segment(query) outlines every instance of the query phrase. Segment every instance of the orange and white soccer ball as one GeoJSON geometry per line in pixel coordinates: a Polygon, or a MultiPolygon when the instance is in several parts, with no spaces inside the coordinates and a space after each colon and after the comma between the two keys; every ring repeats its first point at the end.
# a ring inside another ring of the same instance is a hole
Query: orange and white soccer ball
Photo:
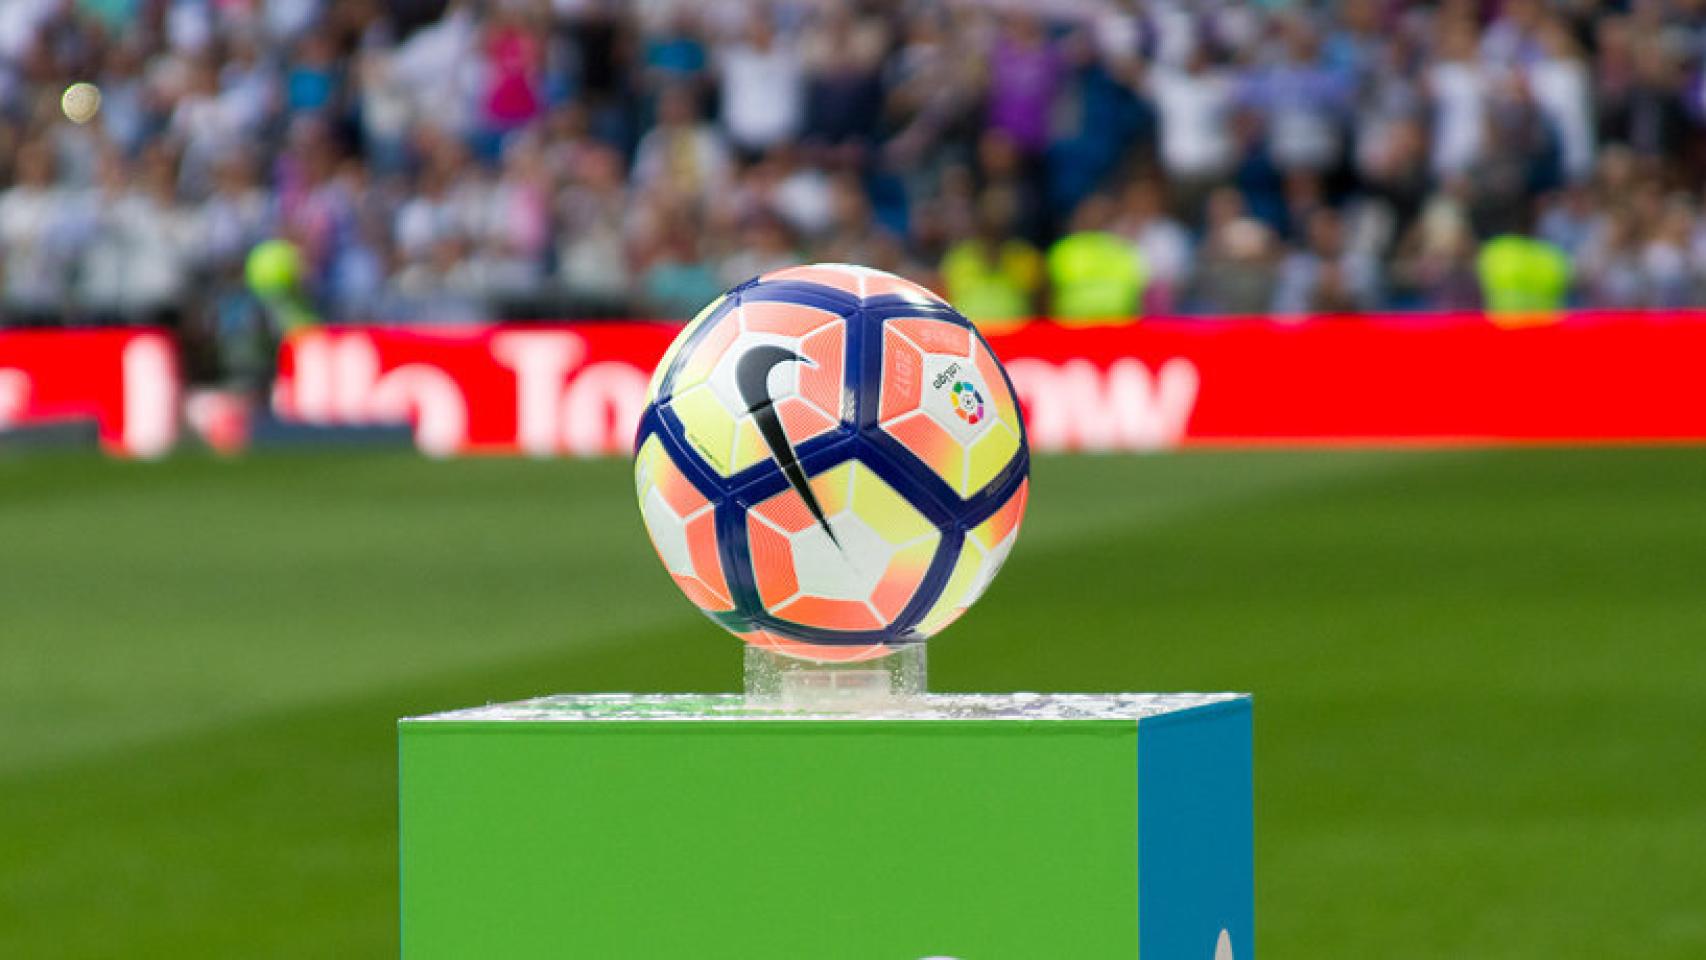
{"type": "Polygon", "coordinates": [[[675,582],[707,615],[752,645],[821,661],[856,661],[884,656],[897,646],[922,641],[949,625],[984,592],[1014,545],[1027,498],[1029,458],[1025,430],[1010,380],[987,344],[965,317],[925,288],[889,273],[853,265],[821,264],[779,270],[736,286],[706,308],[676,338],[653,375],[636,442],[636,486],[642,514],[654,545],[675,582]]]}

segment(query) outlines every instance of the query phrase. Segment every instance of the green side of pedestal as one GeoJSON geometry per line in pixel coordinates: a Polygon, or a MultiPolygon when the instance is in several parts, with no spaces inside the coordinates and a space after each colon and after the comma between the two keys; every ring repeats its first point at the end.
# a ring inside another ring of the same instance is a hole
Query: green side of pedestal
{"type": "Polygon", "coordinates": [[[1025,960],[1057,955],[1136,958],[1138,950],[1137,725],[1134,721],[1009,721],[523,722],[406,722],[400,726],[403,954],[410,960],[512,956],[774,960],[912,960],[929,956],[1025,960]]]}

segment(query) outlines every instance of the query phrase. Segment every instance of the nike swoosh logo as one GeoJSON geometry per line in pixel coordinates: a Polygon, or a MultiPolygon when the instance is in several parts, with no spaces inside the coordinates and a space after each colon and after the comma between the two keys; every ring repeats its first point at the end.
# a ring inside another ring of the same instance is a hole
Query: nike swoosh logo
{"type": "Polygon", "coordinates": [[[746,403],[762,438],[790,486],[798,493],[815,519],[838,549],[839,541],[831,527],[788,438],[768,386],[769,373],[779,364],[792,361],[810,364],[809,360],[784,347],[775,345],[759,345],[748,350],[736,363],[735,378],[742,400],[746,403]]]}

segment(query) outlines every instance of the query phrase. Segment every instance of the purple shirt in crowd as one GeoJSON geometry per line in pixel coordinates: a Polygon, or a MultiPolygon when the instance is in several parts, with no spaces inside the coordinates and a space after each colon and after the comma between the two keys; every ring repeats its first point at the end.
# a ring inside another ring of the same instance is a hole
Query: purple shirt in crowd
{"type": "Polygon", "coordinates": [[[1061,59],[1052,46],[1046,43],[1033,46],[1016,44],[1005,37],[996,42],[991,69],[989,97],[991,127],[1004,131],[1023,152],[1039,153],[1047,146],[1050,130],[1050,107],[1059,84],[1062,71],[1061,59]]]}

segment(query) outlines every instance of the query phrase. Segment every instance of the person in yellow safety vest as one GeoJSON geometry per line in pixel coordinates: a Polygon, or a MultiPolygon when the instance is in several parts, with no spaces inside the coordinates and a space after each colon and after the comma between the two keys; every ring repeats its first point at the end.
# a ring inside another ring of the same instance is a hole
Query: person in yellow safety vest
{"type": "Polygon", "coordinates": [[[1053,243],[1047,255],[1047,273],[1052,296],[1052,317],[1062,325],[1077,326],[1129,323],[1138,316],[1147,273],[1140,253],[1130,241],[1106,230],[1113,216],[1112,202],[1106,195],[1094,194],[1081,203],[1073,217],[1070,233],[1053,243]]]}
{"type": "Polygon", "coordinates": [[[220,324],[219,350],[226,377],[247,389],[257,401],[263,404],[271,383],[281,340],[302,329],[317,325],[320,321],[311,306],[305,289],[303,256],[298,246],[287,239],[275,238],[258,243],[250,251],[244,263],[244,280],[259,310],[242,310],[242,323],[220,324]]]}
{"type": "Polygon", "coordinates": [[[267,311],[277,330],[285,334],[304,327],[316,325],[320,320],[309,305],[302,283],[303,265],[300,249],[288,239],[276,238],[260,242],[250,252],[245,262],[245,279],[251,292],[267,311]]]}
{"type": "Polygon", "coordinates": [[[978,234],[951,246],[942,260],[940,271],[949,301],[981,330],[989,332],[1016,328],[1036,315],[1037,298],[1043,279],[1043,258],[1034,246],[1011,233],[1016,211],[1015,199],[1007,191],[989,190],[978,202],[978,234]]]}
{"type": "Polygon", "coordinates": [[[1544,241],[1520,234],[1504,234],[1487,241],[1477,255],[1476,266],[1487,314],[1499,326],[1521,326],[1553,321],[1564,306],[1571,279],[1570,260],[1562,250],[1544,241]]]}

